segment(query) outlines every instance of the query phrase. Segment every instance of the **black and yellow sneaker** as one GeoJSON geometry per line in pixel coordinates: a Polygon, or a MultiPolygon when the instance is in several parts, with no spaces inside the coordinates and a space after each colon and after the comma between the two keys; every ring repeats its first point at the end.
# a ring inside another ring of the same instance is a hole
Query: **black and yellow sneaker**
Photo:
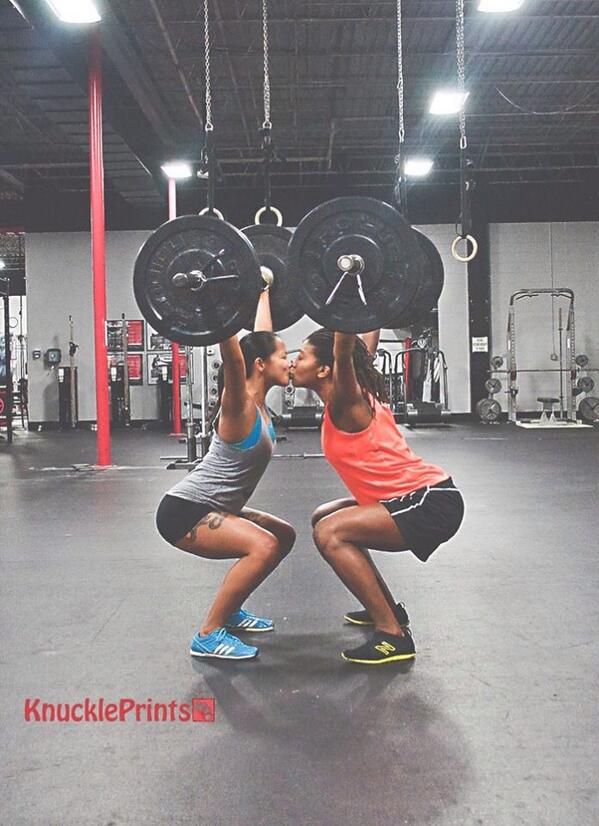
{"type": "MultiPolygon", "coordinates": [[[[347,612],[344,616],[344,620],[348,623],[363,626],[373,626],[374,624],[368,612],[365,609],[363,610],[347,612]]],[[[396,616],[400,626],[404,629],[410,624],[410,620],[403,603],[396,603],[396,616]]]]}
{"type": "Polygon", "coordinates": [[[413,638],[408,630],[402,637],[376,630],[371,639],[359,647],[343,651],[341,656],[347,661],[362,664],[380,664],[411,659],[415,657],[416,653],[413,638]]]}

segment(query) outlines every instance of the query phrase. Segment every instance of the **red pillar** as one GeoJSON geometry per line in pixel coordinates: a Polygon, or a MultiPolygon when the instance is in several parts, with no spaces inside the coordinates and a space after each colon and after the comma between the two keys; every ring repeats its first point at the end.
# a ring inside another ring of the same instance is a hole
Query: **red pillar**
{"type": "Polygon", "coordinates": [[[102,75],[100,31],[97,27],[91,34],[90,43],[90,57],[88,86],[89,106],[90,195],[91,237],[95,365],[96,407],[97,432],[96,440],[97,466],[111,465],[107,352],[105,326],[106,317],[105,238],[104,183],[102,124],[102,75]]]}
{"type": "MultiPolygon", "coordinates": [[[[405,400],[406,402],[410,400],[411,396],[409,385],[410,375],[410,359],[411,353],[406,351],[403,356],[404,388],[405,386],[405,400]]],[[[404,349],[409,350],[412,345],[412,341],[411,337],[406,337],[403,342],[404,349]]]]}
{"type": "MultiPolygon", "coordinates": [[[[177,343],[171,342],[172,362],[171,366],[172,384],[172,435],[180,435],[182,431],[181,428],[181,409],[180,386],[180,372],[179,347],[177,343]]],[[[176,182],[174,178],[168,178],[168,199],[169,221],[177,217],[176,186],[176,182]]]]}

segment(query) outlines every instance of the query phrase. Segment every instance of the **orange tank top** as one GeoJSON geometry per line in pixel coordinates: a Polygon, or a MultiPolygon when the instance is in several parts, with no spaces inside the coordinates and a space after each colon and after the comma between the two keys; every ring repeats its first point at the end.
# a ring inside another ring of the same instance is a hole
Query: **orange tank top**
{"type": "Polygon", "coordinates": [[[359,432],[351,433],[339,430],[331,421],[327,404],[323,415],[321,435],[322,450],[326,458],[336,471],[359,505],[369,504],[403,495],[425,486],[436,484],[448,478],[448,474],[440,467],[425,462],[412,451],[396,424],[390,408],[374,400],[375,413],[368,427],[359,432]]]}

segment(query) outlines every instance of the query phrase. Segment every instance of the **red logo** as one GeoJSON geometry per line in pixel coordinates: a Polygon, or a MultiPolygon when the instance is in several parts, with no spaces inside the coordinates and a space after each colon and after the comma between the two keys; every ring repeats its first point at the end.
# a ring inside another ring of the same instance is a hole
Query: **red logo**
{"type": "Polygon", "coordinates": [[[192,698],[192,718],[193,722],[214,722],[215,718],[215,699],[209,697],[207,698],[192,698]]]}

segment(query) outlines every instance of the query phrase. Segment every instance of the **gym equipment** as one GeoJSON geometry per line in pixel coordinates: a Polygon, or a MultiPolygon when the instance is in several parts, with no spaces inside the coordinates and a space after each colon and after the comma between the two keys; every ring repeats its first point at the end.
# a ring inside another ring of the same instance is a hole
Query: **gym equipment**
{"type": "Polygon", "coordinates": [[[489,378],[485,383],[485,387],[491,395],[498,393],[501,389],[502,385],[500,380],[496,378],[489,378]]]}
{"type": "Polygon", "coordinates": [[[169,456],[160,458],[169,462],[166,468],[167,470],[180,469],[192,470],[196,465],[198,461],[198,456],[194,415],[193,389],[194,383],[194,378],[193,349],[190,347],[185,347],[185,383],[187,391],[187,409],[185,419],[186,428],[184,437],[178,440],[186,445],[186,455],[183,457],[169,456]]]}
{"type": "Polygon", "coordinates": [[[594,379],[589,376],[582,376],[578,378],[576,386],[581,392],[588,393],[592,392],[594,388],[595,384],[594,379]]]}
{"type": "Polygon", "coordinates": [[[8,277],[0,277],[0,296],[3,306],[2,318],[3,322],[3,335],[0,340],[0,428],[6,429],[6,440],[8,444],[12,444],[13,438],[13,383],[11,357],[10,310],[9,311],[10,281],[8,277]]]}
{"type": "Polygon", "coordinates": [[[581,401],[578,408],[578,412],[582,421],[588,424],[596,424],[599,420],[599,398],[589,396],[581,401]]]}
{"type": "Polygon", "coordinates": [[[131,421],[130,388],[129,365],[128,359],[129,341],[128,327],[124,312],[121,316],[122,322],[122,330],[123,368],[123,403],[124,407],[123,412],[125,426],[129,426],[131,421]]]}
{"type": "Polygon", "coordinates": [[[479,400],[476,406],[476,411],[481,420],[486,423],[494,423],[499,422],[501,418],[502,410],[500,403],[495,399],[489,398],[479,400]]]}
{"type": "MultiPolygon", "coordinates": [[[[453,257],[460,262],[468,262],[474,259],[478,251],[478,244],[472,233],[471,204],[471,197],[474,185],[470,172],[473,163],[467,154],[467,141],[464,106],[459,112],[460,152],[460,215],[456,225],[456,230],[459,223],[460,228],[451,245],[451,252],[453,257]],[[466,253],[463,255],[457,250],[461,242],[466,242],[466,253]]],[[[456,49],[457,71],[457,88],[462,94],[465,90],[465,51],[464,28],[464,0],[456,0],[456,49]]]]}
{"type": "Polygon", "coordinates": [[[66,430],[75,428],[77,424],[78,398],[78,368],[75,366],[58,367],[58,396],[59,418],[59,426],[60,430],[66,430]]]}
{"type": "Polygon", "coordinates": [[[560,398],[554,397],[538,397],[538,401],[542,403],[542,410],[541,415],[537,423],[540,426],[553,425],[556,421],[554,409],[554,405],[560,403],[560,398]]]}
{"type": "Polygon", "coordinates": [[[407,313],[394,321],[391,325],[393,329],[408,327],[421,322],[426,319],[432,309],[436,307],[444,286],[444,268],[442,258],[433,242],[423,233],[417,229],[411,228],[425,257],[424,276],[417,287],[415,295],[407,313]]]}
{"type": "Polygon", "coordinates": [[[190,346],[204,346],[216,343],[236,334],[246,325],[255,309],[263,284],[258,260],[248,239],[233,226],[222,220],[206,215],[202,216],[188,215],[166,222],[153,233],[143,245],[136,260],[134,274],[134,293],[142,315],[156,331],[173,341],[190,346]]]}
{"type": "Polygon", "coordinates": [[[78,398],[77,375],[77,370],[75,358],[78,347],[74,340],[74,321],[72,315],[69,315],[69,387],[69,421],[68,423],[71,428],[76,428],[78,421],[78,398]]]}
{"type": "MultiPolygon", "coordinates": [[[[274,331],[280,331],[289,327],[300,319],[303,315],[302,309],[295,299],[294,293],[290,288],[287,270],[287,254],[289,243],[292,237],[292,232],[284,227],[264,224],[257,224],[243,228],[242,232],[248,238],[254,249],[260,265],[269,269],[272,273],[274,280],[269,290],[269,300],[274,331]]],[[[254,329],[255,310],[248,322],[248,329],[254,329]]]]}
{"type": "MultiPolygon", "coordinates": [[[[274,302],[280,325],[305,312],[323,326],[345,332],[365,332],[392,325],[398,317],[409,323],[413,312],[420,317],[431,299],[434,304],[442,278],[437,258],[438,253],[426,243],[431,255],[424,256],[415,232],[392,206],[370,198],[350,197],[332,200],[314,209],[300,223],[288,247],[288,280],[299,305],[298,309],[290,296],[274,302]]],[[[263,286],[258,257],[245,235],[226,222],[207,215],[178,217],[160,226],[141,247],[134,268],[134,293],[141,312],[152,328],[172,341],[192,346],[212,345],[248,327],[263,286]]],[[[269,240],[256,241],[265,256],[272,254],[276,228],[252,229],[252,235],[269,240]]],[[[282,264],[274,267],[284,273],[282,264]]]]}
{"type": "Polygon", "coordinates": [[[110,414],[110,419],[112,426],[127,426],[129,423],[126,403],[125,378],[125,362],[109,364],[110,414]]]}
{"type": "MultiPolygon", "coordinates": [[[[445,424],[450,418],[447,372],[447,365],[444,353],[440,350],[430,336],[413,344],[410,338],[405,340],[406,346],[392,352],[384,348],[377,349],[377,356],[389,395],[389,404],[396,420],[411,428],[421,423],[432,424],[445,424]]],[[[380,344],[397,344],[396,340],[382,338],[380,344]]]]}
{"type": "Polygon", "coordinates": [[[299,303],[307,315],[322,326],[332,330],[351,333],[362,332],[388,327],[400,316],[409,317],[409,309],[418,287],[425,274],[426,263],[415,234],[405,219],[389,204],[366,197],[342,197],[321,204],[305,216],[296,229],[289,245],[289,277],[299,303]]]}
{"type": "MultiPolygon", "coordinates": [[[[502,368],[503,359],[499,357],[492,357],[490,373],[506,374],[508,381],[508,420],[522,427],[578,427],[583,426],[577,421],[574,400],[576,396],[583,392],[590,392],[594,387],[594,380],[588,376],[578,377],[579,369],[594,370],[586,366],[590,362],[585,354],[575,355],[575,322],[574,293],[570,288],[553,288],[521,289],[510,296],[507,332],[508,363],[506,368],[502,368]],[[568,302],[565,327],[563,321],[563,308],[558,310],[559,353],[555,353],[559,361],[559,367],[541,368],[519,368],[517,363],[516,344],[516,303],[525,298],[533,298],[542,295],[551,296],[552,302],[556,298],[565,298],[568,302]],[[527,420],[518,418],[518,375],[530,373],[557,373],[559,378],[559,397],[545,396],[537,397],[541,404],[551,406],[543,409],[539,419],[527,420]],[[553,405],[560,404],[559,418],[554,414],[553,405]],[[556,401],[547,401],[555,397],[556,401]]],[[[588,411],[581,401],[578,411],[582,418],[581,410],[588,411]]]]}
{"type": "Polygon", "coordinates": [[[324,407],[314,392],[303,388],[295,388],[291,383],[281,389],[282,397],[282,413],[280,419],[281,423],[285,429],[308,430],[318,430],[320,426],[324,407]],[[297,402],[301,399],[301,403],[297,402]]]}
{"type": "Polygon", "coordinates": [[[271,198],[271,181],[270,174],[272,165],[282,160],[277,151],[272,137],[271,98],[268,31],[268,0],[262,0],[263,71],[263,101],[264,117],[262,125],[259,131],[262,145],[262,167],[264,191],[264,205],[256,211],[254,218],[254,224],[261,225],[261,216],[274,215],[277,227],[282,227],[283,223],[282,212],[272,205],[271,198]]]}
{"type": "MultiPolygon", "coordinates": [[[[569,379],[566,390],[566,420],[575,422],[574,400],[573,391],[575,384],[575,377],[576,367],[574,359],[575,344],[574,292],[568,288],[521,289],[510,296],[507,341],[509,361],[508,419],[517,424],[517,381],[518,371],[516,355],[516,302],[528,298],[538,297],[543,294],[555,298],[566,298],[568,302],[566,333],[566,366],[564,366],[561,313],[559,325],[560,329],[560,366],[556,369],[562,379],[563,373],[567,371],[569,379]]],[[[563,401],[560,413],[560,420],[564,420],[563,401]]],[[[563,385],[560,385],[560,395],[563,400],[563,385]]]]}

